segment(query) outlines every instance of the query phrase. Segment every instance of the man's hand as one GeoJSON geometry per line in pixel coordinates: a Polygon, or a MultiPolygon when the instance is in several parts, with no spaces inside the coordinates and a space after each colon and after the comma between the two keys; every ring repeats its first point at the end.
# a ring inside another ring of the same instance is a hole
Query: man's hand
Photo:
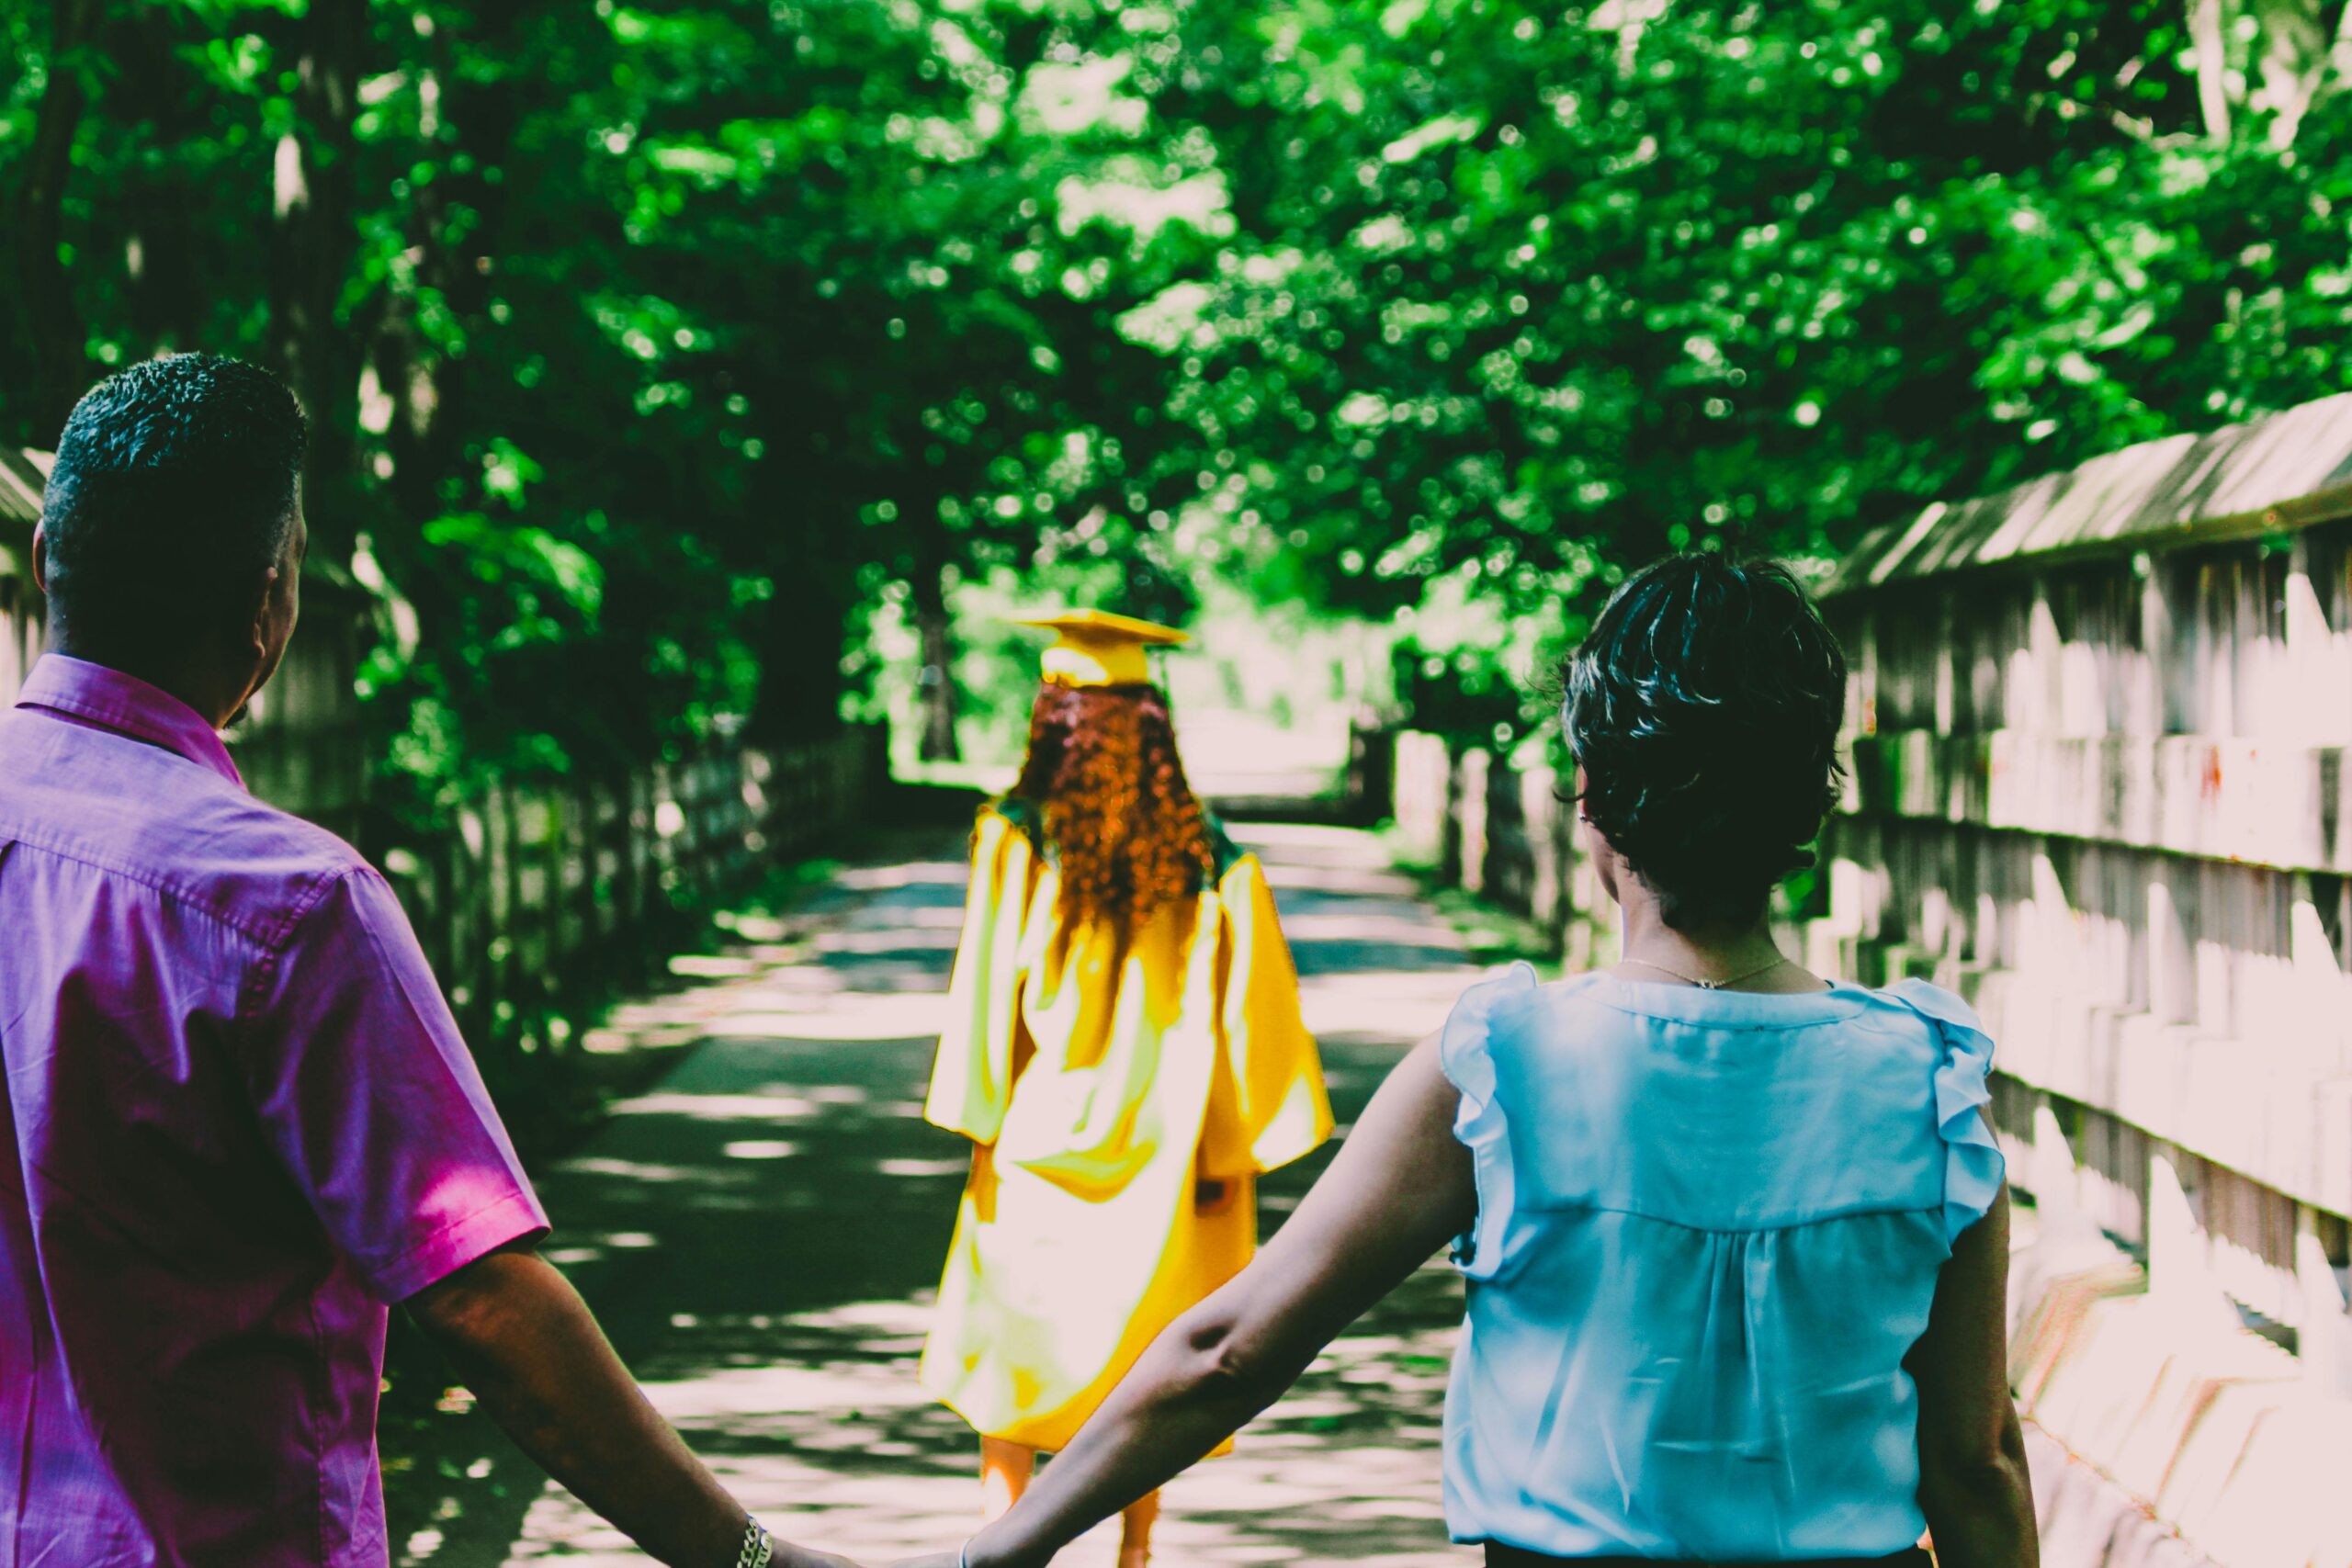
{"type": "MultiPolygon", "coordinates": [[[[413,1297],[405,1303],[484,1408],[528,1455],[595,1512],[670,1568],[735,1568],[750,1518],[644,1398],[578,1294],[557,1269],[528,1250],[493,1251],[413,1297]]],[[[854,1568],[845,1561],[777,1543],[775,1562],[784,1568],[854,1568]]]]}

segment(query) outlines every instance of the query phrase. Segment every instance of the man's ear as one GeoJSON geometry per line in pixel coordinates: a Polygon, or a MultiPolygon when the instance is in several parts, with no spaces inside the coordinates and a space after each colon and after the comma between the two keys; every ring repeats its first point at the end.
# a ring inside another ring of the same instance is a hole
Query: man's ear
{"type": "Polygon", "coordinates": [[[264,570],[254,581],[256,590],[253,595],[246,630],[247,651],[259,658],[266,658],[270,646],[270,621],[275,587],[281,575],[281,569],[274,566],[264,570]]]}
{"type": "Polygon", "coordinates": [[[31,573],[36,589],[45,597],[48,592],[46,555],[47,546],[44,524],[37,522],[31,540],[31,573]]]}

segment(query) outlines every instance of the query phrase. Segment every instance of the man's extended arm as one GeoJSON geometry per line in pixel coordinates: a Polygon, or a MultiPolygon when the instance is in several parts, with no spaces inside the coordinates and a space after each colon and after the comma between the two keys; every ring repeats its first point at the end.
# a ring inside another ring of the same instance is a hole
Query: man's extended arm
{"type": "MultiPolygon", "coordinates": [[[[492,1252],[412,1297],[405,1303],[484,1408],[531,1458],[594,1510],[670,1568],[733,1568],[746,1531],[748,1516],[642,1395],[579,1295],[558,1269],[528,1250],[492,1252]]],[[[774,1562],[805,1568],[842,1562],[778,1541],[774,1562]]]]}
{"type": "MultiPolygon", "coordinates": [[[[745,1535],[747,1517],[645,1401],[569,1281],[528,1248],[548,1225],[403,912],[380,874],[353,866],[327,884],[260,983],[246,1022],[250,1089],[260,1126],[334,1243],[381,1301],[405,1303],[500,1425],[560,1483],[671,1568],[735,1568],[745,1535]]],[[[772,1561],[799,1567],[824,1560],[786,1548],[772,1561]]]]}

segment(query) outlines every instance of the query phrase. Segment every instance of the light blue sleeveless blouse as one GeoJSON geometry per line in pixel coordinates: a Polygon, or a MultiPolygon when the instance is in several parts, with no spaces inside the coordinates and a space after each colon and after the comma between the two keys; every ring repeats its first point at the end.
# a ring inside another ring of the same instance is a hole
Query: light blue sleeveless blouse
{"type": "Polygon", "coordinates": [[[1455,1256],[1467,1282],[1467,1319],[1445,1411],[1445,1501],[1450,1534],[1565,1557],[1618,1555],[1747,1561],[1892,1554],[1920,1538],[1915,1385],[1901,1363],[1925,1327],[1939,1272],[1959,1234],[1987,1212],[2003,1180],[2003,1158],[1979,1116],[1993,1045],[1961,999],[1920,982],[1791,995],[1708,991],[1588,975],[1544,987],[1521,964],[1465,992],[1444,1028],[1441,1061],[1462,1097],[1455,1134],[1474,1154],[1480,1213],[1455,1256]]]}

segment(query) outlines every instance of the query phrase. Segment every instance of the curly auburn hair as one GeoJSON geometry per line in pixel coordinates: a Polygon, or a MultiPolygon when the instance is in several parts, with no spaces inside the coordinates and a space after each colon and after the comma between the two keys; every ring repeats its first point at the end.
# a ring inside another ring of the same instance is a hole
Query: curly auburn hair
{"type": "Polygon", "coordinates": [[[1585,777],[1580,799],[1590,822],[1661,899],[1661,917],[1673,928],[1755,919],[1778,882],[1815,862],[1809,847],[1838,795],[1835,743],[1843,715],[1847,673],[1843,652],[1798,580],[1778,562],[1739,564],[1707,551],[1668,556],[1632,577],[1616,592],[1563,671],[1565,736],[1585,777]]]}
{"type": "Polygon", "coordinates": [[[1071,920],[1103,919],[1139,925],[1157,910],[1197,892],[1215,866],[1215,852],[1206,819],[1184,776],[1165,694],[1148,684],[1075,688],[1049,682],[1042,687],[1033,709],[1026,758],[1012,795],[1037,809],[1044,837],[1058,857],[1061,909],[1071,920]]]}

